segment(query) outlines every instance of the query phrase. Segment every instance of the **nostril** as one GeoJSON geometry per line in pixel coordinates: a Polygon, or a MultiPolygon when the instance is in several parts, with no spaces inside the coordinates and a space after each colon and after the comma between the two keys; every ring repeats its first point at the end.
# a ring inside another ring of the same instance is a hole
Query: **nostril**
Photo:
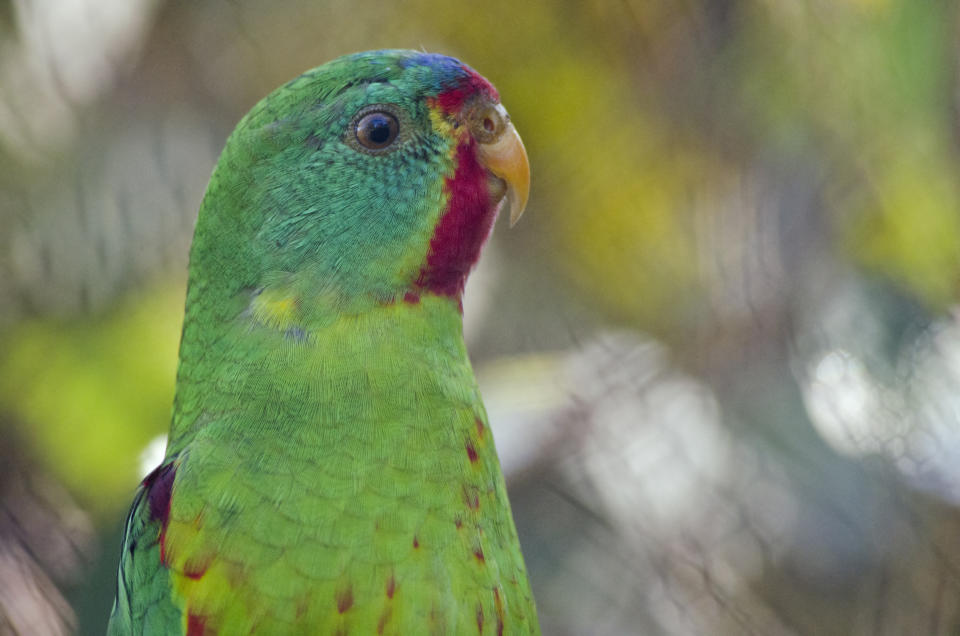
{"type": "Polygon", "coordinates": [[[490,133],[494,132],[496,128],[496,124],[490,117],[486,117],[483,121],[483,126],[486,131],[490,133]]]}

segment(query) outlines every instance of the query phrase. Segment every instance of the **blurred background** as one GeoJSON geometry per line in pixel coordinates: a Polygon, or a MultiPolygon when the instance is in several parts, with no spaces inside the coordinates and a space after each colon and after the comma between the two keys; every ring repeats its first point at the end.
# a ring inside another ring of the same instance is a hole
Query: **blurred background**
{"type": "Polygon", "coordinates": [[[190,238],[202,192],[227,133],[260,97],[297,74],[343,53],[382,47],[422,48],[459,56],[496,83],[530,153],[534,187],[527,213],[514,231],[499,224],[465,299],[466,335],[498,440],[545,635],[691,634],[956,634],[960,629],[960,112],[958,108],[958,6],[949,0],[573,0],[537,3],[185,0],[0,0],[0,634],[102,634],[112,601],[122,522],[139,479],[160,459],[169,420],[190,238]]]}

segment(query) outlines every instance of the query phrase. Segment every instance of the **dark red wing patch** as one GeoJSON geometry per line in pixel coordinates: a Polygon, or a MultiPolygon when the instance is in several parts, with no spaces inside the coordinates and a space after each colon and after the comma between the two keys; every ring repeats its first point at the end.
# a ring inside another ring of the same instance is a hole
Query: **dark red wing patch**
{"type": "Polygon", "coordinates": [[[176,471],[174,464],[170,463],[156,468],[141,482],[146,491],[150,512],[150,520],[159,521],[165,526],[169,517],[171,493],[176,471]]]}
{"type": "Polygon", "coordinates": [[[145,488],[151,521],[159,521],[161,525],[159,536],[160,552],[160,560],[163,565],[167,565],[167,556],[165,544],[165,534],[169,518],[172,490],[176,472],[176,468],[173,462],[155,468],[143,481],[141,485],[145,488]]]}

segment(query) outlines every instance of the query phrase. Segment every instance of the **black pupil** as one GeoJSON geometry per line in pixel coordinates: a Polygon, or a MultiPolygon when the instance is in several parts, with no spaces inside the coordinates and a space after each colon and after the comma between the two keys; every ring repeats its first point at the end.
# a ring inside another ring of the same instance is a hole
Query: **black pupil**
{"type": "Polygon", "coordinates": [[[368,139],[373,143],[379,145],[387,143],[390,139],[391,135],[391,130],[390,121],[385,115],[374,115],[368,120],[366,134],[368,139]]]}

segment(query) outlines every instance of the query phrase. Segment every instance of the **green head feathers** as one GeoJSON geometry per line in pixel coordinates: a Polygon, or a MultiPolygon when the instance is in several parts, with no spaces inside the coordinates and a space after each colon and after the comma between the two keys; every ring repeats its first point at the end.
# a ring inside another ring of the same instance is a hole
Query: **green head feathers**
{"type": "Polygon", "coordinates": [[[521,191],[525,200],[528,176],[524,152],[493,87],[474,71],[453,58],[410,51],[378,51],[343,57],[303,74],[267,96],[245,116],[226,144],[200,212],[191,259],[191,276],[218,298],[283,288],[282,296],[311,294],[310,303],[334,311],[360,311],[370,303],[397,301],[427,292],[457,297],[487,235],[506,187],[521,191]],[[512,155],[513,165],[495,157],[485,165],[483,151],[500,144],[499,155],[512,155]]]}

